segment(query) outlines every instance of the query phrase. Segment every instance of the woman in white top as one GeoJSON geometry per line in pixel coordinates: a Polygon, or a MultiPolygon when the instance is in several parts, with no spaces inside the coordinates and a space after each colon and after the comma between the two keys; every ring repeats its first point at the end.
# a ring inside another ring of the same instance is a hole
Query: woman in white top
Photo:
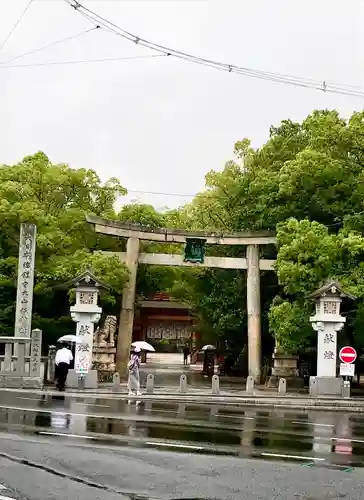
{"type": "Polygon", "coordinates": [[[129,395],[141,395],[140,390],[140,376],[139,372],[140,360],[140,355],[141,351],[139,348],[135,348],[135,349],[131,356],[128,366],[129,372],[128,381],[128,385],[129,395]]]}

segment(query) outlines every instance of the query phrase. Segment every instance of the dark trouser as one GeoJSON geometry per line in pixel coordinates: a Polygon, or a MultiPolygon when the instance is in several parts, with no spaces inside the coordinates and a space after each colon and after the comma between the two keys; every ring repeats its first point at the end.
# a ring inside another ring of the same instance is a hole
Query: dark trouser
{"type": "Polygon", "coordinates": [[[69,369],[69,364],[67,363],[63,362],[59,363],[56,370],[57,376],[56,375],[57,383],[57,387],[59,391],[64,391],[65,389],[65,385],[69,369]]]}

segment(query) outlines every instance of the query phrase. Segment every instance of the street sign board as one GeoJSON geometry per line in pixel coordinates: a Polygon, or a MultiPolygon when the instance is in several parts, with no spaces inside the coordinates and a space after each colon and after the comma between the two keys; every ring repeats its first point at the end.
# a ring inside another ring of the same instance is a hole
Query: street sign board
{"type": "Polygon", "coordinates": [[[344,376],[353,377],[355,373],[355,365],[351,363],[341,363],[340,366],[340,376],[344,376]]]}
{"type": "Polygon", "coordinates": [[[85,356],[81,356],[78,358],[76,358],[75,367],[75,372],[79,374],[87,374],[89,370],[89,366],[88,357],[84,355],[85,356]]]}
{"type": "Polygon", "coordinates": [[[357,355],[356,351],[353,347],[349,346],[346,346],[341,349],[339,353],[339,357],[342,363],[354,363],[357,357],[357,355]]]}

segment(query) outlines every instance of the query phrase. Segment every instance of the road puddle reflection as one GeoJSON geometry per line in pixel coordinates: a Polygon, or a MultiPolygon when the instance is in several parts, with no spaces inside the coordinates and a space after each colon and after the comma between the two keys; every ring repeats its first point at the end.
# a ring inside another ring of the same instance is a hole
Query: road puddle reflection
{"type": "Polygon", "coordinates": [[[191,404],[187,403],[98,398],[73,398],[62,396],[45,396],[25,403],[23,408],[19,408],[19,404],[0,409],[0,429],[6,432],[36,432],[40,434],[106,441],[114,446],[129,445],[164,447],[176,450],[194,452],[221,453],[274,460],[297,461],[323,466],[336,466],[345,469],[364,464],[364,419],[361,415],[338,412],[305,412],[273,410],[245,407],[191,404]]]}

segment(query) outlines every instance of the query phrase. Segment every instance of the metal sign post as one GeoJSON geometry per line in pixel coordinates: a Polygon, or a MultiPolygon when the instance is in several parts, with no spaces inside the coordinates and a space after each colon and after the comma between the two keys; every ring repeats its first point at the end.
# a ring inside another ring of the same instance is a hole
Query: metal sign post
{"type": "Polygon", "coordinates": [[[350,378],[354,377],[355,371],[355,367],[354,363],[357,358],[357,354],[355,349],[350,346],[346,346],[341,349],[339,353],[339,357],[341,361],[340,368],[340,376],[344,376],[343,393],[343,397],[349,398],[351,393],[351,383],[349,379],[350,378]]]}
{"type": "Polygon", "coordinates": [[[339,353],[339,357],[342,363],[345,363],[350,364],[354,363],[357,358],[357,354],[355,349],[350,346],[346,346],[342,348],[341,349],[339,353]]]}

